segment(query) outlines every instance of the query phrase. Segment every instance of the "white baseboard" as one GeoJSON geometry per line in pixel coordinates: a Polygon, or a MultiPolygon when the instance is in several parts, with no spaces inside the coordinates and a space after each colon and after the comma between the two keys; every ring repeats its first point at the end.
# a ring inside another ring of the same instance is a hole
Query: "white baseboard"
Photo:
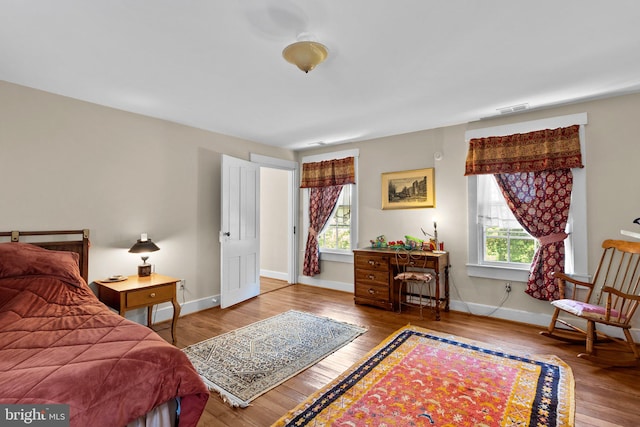
{"type": "MultiPolygon", "coordinates": [[[[451,310],[468,313],[479,316],[485,316],[491,313],[491,317],[522,323],[536,325],[546,329],[551,320],[551,314],[538,313],[512,309],[502,307],[497,309],[493,306],[474,303],[467,303],[456,300],[450,300],[450,306],[451,310]]],[[[354,284],[322,280],[306,276],[299,276],[297,283],[351,293],[354,293],[354,284]]],[[[219,306],[220,295],[213,295],[201,299],[189,301],[181,304],[181,316],[214,307],[219,306]]],[[[173,315],[173,308],[170,303],[158,305],[153,315],[153,323],[171,320],[173,315]]],[[[146,324],[146,309],[135,310],[127,313],[127,318],[142,324],[146,324]]],[[[625,339],[622,331],[618,328],[598,327],[601,331],[615,337],[625,339]]],[[[640,329],[632,327],[631,332],[635,341],[640,343],[640,329]]]]}
{"type": "Polygon", "coordinates": [[[506,308],[497,308],[494,306],[472,303],[467,303],[456,300],[450,300],[450,309],[457,311],[464,312],[479,316],[486,316],[491,312],[491,317],[546,327],[551,320],[551,315],[549,314],[536,313],[506,308]]]}
{"type": "MultiPolygon", "coordinates": [[[[180,304],[181,308],[181,316],[193,313],[214,307],[219,306],[220,296],[218,295],[212,295],[212,296],[185,302],[180,304]]],[[[154,310],[152,314],[152,319],[154,323],[171,320],[173,317],[173,306],[169,303],[164,303],[154,307],[154,310]]],[[[146,325],[147,320],[146,309],[138,309],[126,313],[127,318],[141,324],[146,325]]]]}
{"type": "Polygon", "coordinates": [[[260,276],[279,280],[288,281],[288,274],[285,272],[280,272],[262,269],[260,271],[260,276]]]}
{"type": "MultiPolygon", "coordinates": [[[[530,324],[540,326],[546,329],[551,320],[551,314],[531,312],[506,308],[497,308],[494,306],[472,303],[467,303],[456,300],[450,300],[450,307],[452,310],[469,313],[474,315],[485,316],[491,312],[491,317],[522,323],[530,324]]],[[[298,283],[324,288],[353,293],[354,287],[353,283],[334,282],[317,279],[307,276],[298,276],[298,283]]],[[[599,326],[599,329],[603,332],[614,337],[624,339],[623,332],[618,328],[599,326]]],[[[631,331],[633,338],[636,342],[640,342],[640,329],[634,327],[631,331]]]]}
{"type": "MultiPolygon", "coordinates": [[[[450,308],[455,311],[466,312],[474,315],[485,316],[490,313],[492,317],[523,323],[541,326],[541,330],[546,329],[551,321],[552,315],[548,314],[531,312],[506,308],[497,308],[493,306],[471,303],[466,303],[452,299],[450,303],[450,308]]],[[[617,338],[624,339],[624,335],[621,329],[604,325],[598,325],[598,329],[604,333],[617,338]]],[[[581,326],[580,320],[574,317],[564,316],[559,317],[567,320],[579,327],[586,328],[586,322],[581,326]]],[[[631,331],[634,341],[640,340],[640,329],[632,328],[631,331]]]]}
{"type": "Polygon", "coordinates": [[[309,276],[304,276],[300,275],[302,276],[298,276],[297,283],[324,288],[346,292],[354,293],[354,284],[350,283],[338,282],[315,279],[309,276]]]}

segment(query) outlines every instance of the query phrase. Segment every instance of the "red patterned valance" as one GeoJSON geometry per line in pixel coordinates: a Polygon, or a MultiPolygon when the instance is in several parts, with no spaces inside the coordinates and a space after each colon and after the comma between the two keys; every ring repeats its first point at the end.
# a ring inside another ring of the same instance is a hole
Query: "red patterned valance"
{"type": "Polygon", "coordinates": [[[326,187],[355,183],[355,176],[354,157],[338,159],[302,164],[302,180],[300,188],[326,187]]]}
{"type": "Polygon", "coordinates": [[[522,134],[515,134],[507,136],[471,139],[469,143],[469,149],[466,160],[465,175],[492,174],[541,171],[583,167],[581,156],[579,133],[579,125],[574,125],[569,127],[536,131],[522,134]]]}

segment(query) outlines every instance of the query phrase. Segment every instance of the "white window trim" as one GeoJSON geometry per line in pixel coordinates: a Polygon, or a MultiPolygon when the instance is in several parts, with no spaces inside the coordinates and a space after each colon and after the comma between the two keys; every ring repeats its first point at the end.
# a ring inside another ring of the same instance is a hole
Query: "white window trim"
{"type": "MultiPolygon", "coordinates": [[[[494,136],[505,136],[517,133],[525,133],[543,129],[551,129],[570,126],[577,124],[581,126],[579,132],[583,164],[586,166],[580,169],[572,169],[574,179],[571,204],[571,223],[573,227],[570,231],[573,245],[573,260],[567,260],[573,263],[573,276],[580,280],[590,281],[588,266],[587,223],[586,213],[587,207],[586,174],[587,170],[586,147],[584,125],[588,124],[587,113],[575,114],[519,123],[465,131],[465,140],[468,144],[470,139],[494,136]]],[[[467,275],[471,276],[522,282],[528,282],[528,270],[481,264],[477,227],[477,177],[471,174],[468,178],[468,251],[467,275]]]]}
{"type": "MultiPolygon", "coordinates": [[[[351,185],[351,231],[350,235],[351,239],[351,250],[347,251],[333,250],[328,250],[324,249],[320,251],[320,259],[326,261],[353,263],[353,249],[357,248],[358,240],[358,188],[357,184],[358,178],[358,165],[359,149],[347,150],[320,154],[302,157],[302,163],[309,163],[349,157],[354,157],[354,165],[356,181],[356,185],[351,185]]],[[[309,227],[309,189],[305,188],[303,192],[303,227],[304,244],[306,245],[309,227]]]]}

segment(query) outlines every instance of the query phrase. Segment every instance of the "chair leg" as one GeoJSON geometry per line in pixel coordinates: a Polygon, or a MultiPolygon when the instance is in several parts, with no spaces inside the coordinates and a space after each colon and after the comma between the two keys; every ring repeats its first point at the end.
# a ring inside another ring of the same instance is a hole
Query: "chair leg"
{"type": "Polygon", "coordinates": [[[594,346],[594,342],[597,338],[597,334],[595,322],[588,321],[587,345],[586,352],[578,354],[578,357],[597,363],[611,366],[624,367],[637,367],[640,363],[640,354],[628,329],[623,329],[626,340],[615,338],[604,341],[615,341],[619,343],[626,342],[633,353],[634,358],[629,358],[621,357],[621,352],[617,349],[608,349],[600,348],[597,355],[594,346]]]}
{"type": "Polygon", "coordinates": [[[419,305],[420,315],[420,319],[423,320],[423,297],[424,287],[424,283],[420,283],[419,288],[419,305]]]}
{"type": "Polygon", "coordinates": [[[554,332],[557,320],[560,310],[557,308],[556,308],[553,315],[550,323],[548,327],[548,333],[551,334],[554,332]]]}
{"type": "Polygon", "coordinates": [[[546,331],[540,331],[539,334],[541,335],[550,337],[555,338],[554,333],[557,321],[560,311],[560,309],[556,308],[552,316],[552,318],[546,331]]]}
{"type": "Polygon", "coordinates": [[[586,353],[587,355],[591,355],[593,354],[594,346],[594,342],[596,337],[595,330],[595,322],[588,319],[587,324],[586,347],[586,353]]]}
{"type": "Polygon", "coordinates": [[[631,333],[628,328],[623,330],[623,331],[629,346],[634,355],[635,360],[640,360],[640,353],[634,341],[631,333]]]}

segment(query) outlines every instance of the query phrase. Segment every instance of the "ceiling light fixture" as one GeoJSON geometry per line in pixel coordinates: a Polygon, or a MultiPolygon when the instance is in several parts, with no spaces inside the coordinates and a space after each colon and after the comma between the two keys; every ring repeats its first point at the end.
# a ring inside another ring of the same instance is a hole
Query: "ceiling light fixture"
{"type": "Polygon", "coordinates": [[[283,50],[282,54],[285,60],[297,66],[301,70],[307,73],[312,70],[326,59],[328,55],[328,49],[322,44],[314,41],[306,40],[302,40],[289,45],[283,50]]]}

